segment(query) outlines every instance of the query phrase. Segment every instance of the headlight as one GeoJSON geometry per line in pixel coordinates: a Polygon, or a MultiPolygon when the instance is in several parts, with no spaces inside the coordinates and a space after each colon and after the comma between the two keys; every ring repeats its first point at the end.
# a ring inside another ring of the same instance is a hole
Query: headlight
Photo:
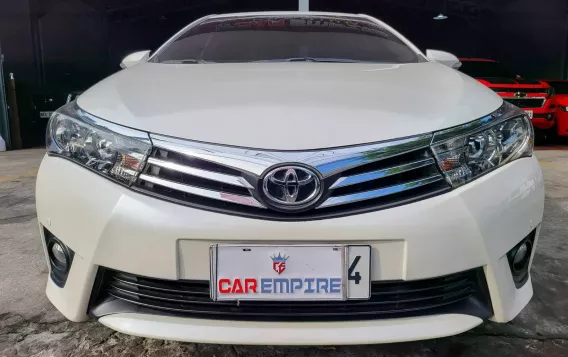
{"type": "Polygon", "coordinates": [[[563,111],[568,111],[568,106],[559,106],[559,108],[563,111]]]}
{"type": "Polygon", "coordinates": [[[99,119],[81,110],[75,102],[71,102],[54,112],[48,123],[46,141],[48,153],[65,157],[100,174],[128,185],[133,183],[143,168],[147,156],[151,149],[151,143],[147,133],[124,127],[99,119]]]}
{"type": "Polygon", "coordinates": [[[530,120],[523,111],[506,102],[499,110],[485,117],[470,123],[457,127],[434,133],[432,149],[439,165],[447,180],[453,187],[457,187],[491,171],[515,159],[532,155],[534,136],[533,128],[530,120]]]}

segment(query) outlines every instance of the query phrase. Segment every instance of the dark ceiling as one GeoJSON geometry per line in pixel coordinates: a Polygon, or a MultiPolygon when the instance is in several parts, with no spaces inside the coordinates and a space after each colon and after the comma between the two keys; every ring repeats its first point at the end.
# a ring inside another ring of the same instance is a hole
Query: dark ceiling
{"type": "MultiPolygon", "coordinates": [[[[206,14],[263,10],[297,10],[297,0],[29,0],[0,0],[0,36],[8,70],[13,70],[35,87],[52,88],[56,90],[81,89],[117,70],[120,59],[129,52],[141,49],[155,49],[172,34],[191,21],[206,14]]],[[[310,10],[366,13],[386,21],[423,49],[432,48],[447,50],[461,57],[490,57],[504,62],[518,72],[533,77],[564,77],[568,23],[566,12],[568,0],[310,0],[310,10]],[[448,20],[436,21],[431,18],[441,12],[448,16],[448,20]]]]}

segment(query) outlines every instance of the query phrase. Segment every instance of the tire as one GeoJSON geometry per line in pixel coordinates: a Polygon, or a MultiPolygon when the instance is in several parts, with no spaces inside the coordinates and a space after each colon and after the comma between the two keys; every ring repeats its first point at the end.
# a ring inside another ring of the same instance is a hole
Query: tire
{"type": "Polygon", "coordinates": [[[534,128],[535,140],[535,146],[542,146],[547,145],[547,141],[546,130],[543,130],[538,128],[534,128]]]}
{"type": "Polygon", "coordinates": [[[552,127],[545,132],[546,139],[546,143],[550,145],[554,145],[559,144],[560,139],[558,133],[558,129],[556,119],[553,127],[552,127]]]}

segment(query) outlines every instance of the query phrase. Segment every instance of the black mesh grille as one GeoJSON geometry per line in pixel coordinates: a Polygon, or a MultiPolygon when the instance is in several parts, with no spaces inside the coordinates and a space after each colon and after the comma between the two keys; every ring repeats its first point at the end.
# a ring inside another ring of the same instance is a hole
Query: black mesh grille
{"type": "Polygon", "coordinates": [[[484,319],[492,315],[492,310],[485,279],[482,268],[436,278],[414,281],[372,282],[372,297],[368,300],[353,300],[341,302],[326,301],[314,302],[250,301],[230,302],[215,302],[209,298],[209,281],[177,281],[148,278],[110,270],[100,270],[99,275],[101,283],[98,296],[94,296],[92,307],[93,312],[101,304],[110,300],[118,300],[132,305],[133,309],[144,309],[152,313],[202,318],[237,320],[290,321],[322,321],[363,320],[428,315],[444,313],[461,313],[474,315],[484,319]]]}
{"type": "Polygon", "coordinates": [[[496,92],[503,92],[518,93],[516,92],[525,93],[538,93],[547,94],[547,88],[516,88],[496,87],[491,87],[492,90],[496,92]]]}
{"type": "Polygon", "coordinates": [[[539,108],[543,106],[545,101],[545,99],[511,99],[504,97],[503,99],[508,102],[512,104],[521,108],[539,108]]]}

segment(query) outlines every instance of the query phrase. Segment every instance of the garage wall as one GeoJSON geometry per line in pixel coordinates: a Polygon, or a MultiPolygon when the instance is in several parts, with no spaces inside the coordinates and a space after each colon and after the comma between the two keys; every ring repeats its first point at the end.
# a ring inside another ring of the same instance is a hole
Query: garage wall
{"type": "Polygon", "coordinates": [[[110,70],[107,66],[107,35],[102,14],[91,7],[79,1],[71,2],[67,1],[53,4],[45,15],[39,18],[43,48],[44,84],[51,92],[58,92],[78,89],[88,87],[107,75],[110,70]]]}
{"type": "Polygon", "coordinates": [[[567,45],[566,33],[568,29],[567,0],[518,0],[502,6],[496,18],[495,45],[496,57],[504,62],[509,63],[522,75],[535,78],[559,78],[566,75],[566,71],[563,67],[565,62],[564,58],[567,45]]]}
{"type": "Polygon", "coordinates": [[[6,57],[6,72],[15,72],[17,77],[28,85],[36,87],[43,86],[42,91],[77,90],[83,89],[111,73],[120,69],[119,62],[127,54],[138,49],[155,49],[174,33],[190,22],[207,14],[246,11],[279,10],[297,10],[297,0],[272,0],[268,2],[256,0],[116,0],[0,0],[0,42],[6,57]],[[41,51],[33,46],[32,27],[36,23],[31,20],[32,12],[38,17],[37,32],[41,42],[41,51]]]}
{"type": "Polygon", "coordinates": [[[489,35],[489,25],[492,20],[492,13],[485,7],[481,7],[477,4],[457,7],[450,0],[445,8],[442,1],[414,0],[376,0],[372,1],[360,0],[345,1],[341,0],[311,0],[311,6],[313,10],[350,12],[367,14],[384,21],[395,28],[423,50],[429,48],[449,51],[463,57],[476,53],[479,57],[482,53],[489,56],[491,52],[487,45],[492,41],[489,35]],[[434,21],[433,17],[443,11],[449,18],[442,21],[434,21]]]}
{"type": "Polygon", "coordinates": [[[29,0],[0,0],[0,46],[5,57],[4,69],[6,74],[12,72],[17,74],[17,78],[26,82],[34,82],[36,79],[35,75],[33,46],[30,23],[30,15],[29,0]]]}
{"type": "Polygon", "coordinates": [[[24,0],[10,1],[0,0],[0,45],[5,61],[3,66],[5,79],[8,78],[9,73],[14,73],[16,81],[17,94],[17,101],[20,119],[20,129],[22,133],[22,140],[25,148],[28,144],[26,133],[30,129],[31,118],[31,102],[32,94],[35,84],[39,81],[36,65],[31,26],[29,0],[24,0]]]}
{"type": "Polygon", "coordinates": [[[446,6],[442,0],[349,0],[310,0],[312,10],[353,12],[369,14],[387,22],[401,32],[423,50],[429,48],[445,50],[453,53],[460,57],[480,57],[496,59],[505,63],[520,74],[535,78],[561,78],[563,74],[564,53],[567,44],[565,38],[568,24],[566,0],[447,0],[446,6]],[[436,21],[431,18],[443,11],[450,18],[442,21],[436,21]]]}
{"type": "MultiPolygon", "coordinates": [[[[187,23],[205,14],[237,11],[297,9],[297,0],[274,0],[269,2],[257,0],[158,1],[142,0],[129,1],[121,0],[33,0],[32,9],[42,3],[44,11],[39,22],[43,52],[43,76],[37,74],[39,66],[34,66],[34,52],[30,16],[30,0],[0,0],[0,40],[6,56],[6,72],[15,72],[18,79],[38,88],[41,78],[45,83],[44,90],[81,89],[117,70],[120,59],[129,52],[141,49],[154,49],[170,35],[187,23]]],[[[432,48],[450,51],[461,57],[488,57],[503,61],[527,77],[561,77],[566,43],[566,0],[455,0],[448,0],[445,7],[443,0],[311,0],[311,10],[339,11],[371,14],[390,23],[423,49],[432,48]],[[449,15],[449,20],[435,21],[431,18],[442,10],[449,15]]]]}

